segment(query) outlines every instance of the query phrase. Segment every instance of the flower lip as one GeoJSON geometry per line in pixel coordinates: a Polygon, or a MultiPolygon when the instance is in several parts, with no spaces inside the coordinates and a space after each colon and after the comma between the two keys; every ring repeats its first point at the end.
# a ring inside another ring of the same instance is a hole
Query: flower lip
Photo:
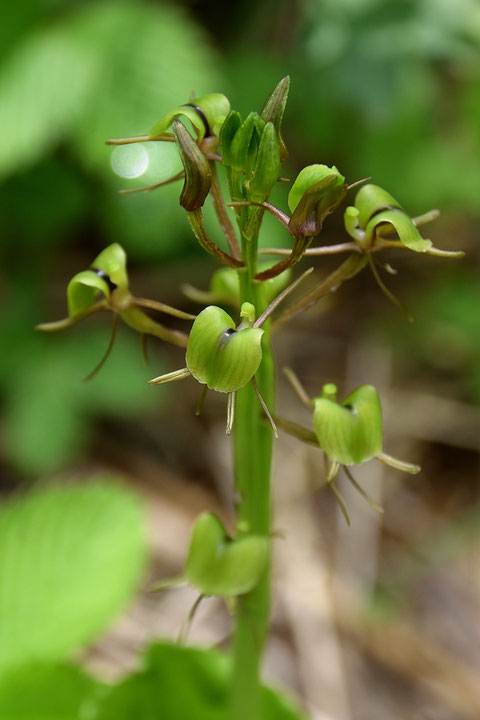
{"type": "Polygon", "coordinates": [[[224,347],[230,339],[231,335],[235,333],[236,332],[235,328],[227,328],[220,336],[217,342],[217,348],[220,349],[224,347]]]}
{"type": "Polygon", "coordinates": [[[92,272],[94,272],[97,276],[105,281],[108,286],[110,291],[113,292],[118,286],[111,280],[109,276],[104,270],[91,268],[92,272]]]}
{"type": "Polygon", "coordinates": [[[404,214],[406,214],[404,210],[400,207],[391,205],[383,205],[385,206],[379,207],[380,208],[374,210],[366,222],[367,225],[375,216],[376,216],[386,211],[395,211],[400,212],[404,214]]]}
{"type": "Polygon", "coordinates": [[[181,107],[189,107],[193,109],[197,114],[201,120],[204,126],[205,130],[205,137],[209,137],[213,135],[210,128],[209,122],[205,114],[201,108],[197,105],[190,103],[186,103],[181,107]]]}

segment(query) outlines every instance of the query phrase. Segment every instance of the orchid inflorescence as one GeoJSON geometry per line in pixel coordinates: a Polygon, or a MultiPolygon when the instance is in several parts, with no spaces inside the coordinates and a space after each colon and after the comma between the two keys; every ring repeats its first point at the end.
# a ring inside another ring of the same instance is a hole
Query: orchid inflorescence
{"type": "MultiPolygon", "coordinates": [[[[393,458],[383,452],[381,407],[378,393],[372,385],[361,385],[342,402],[337,401],[337,387],[332,383],[323,384],[321,395],[311,400],[291,369],[286,375],[305,406],[311,411],[313,431],[276,415],[264,399],[256,377],[263,362],[272,313],[311,274],[311,269],[292,282],[290,276],[293,267],[304,258],[348,252],[349,258],[276,317],[275,328],[306,309],[369,265],[381,289],[398,303],[379,276],[375,258],[379,252],[394,247],[437,256],[460,257],[463,253],[439,250],[420,234],[419,227],[438,216],[435,210],[412,219],[396,199],[381,187],[362,180],[349,184],[337,168],[316,163],[301,169],[294,181],[288,197],[289,214],[268,202],[272,189],[282,178],[279,171],[287,153],[281,129],[290,80],[285,77],[272,91],[260,113],[252,112],[244,120],[224,95],[217,93],[200,96],[167,112],[146,135],[107,141],[111,146],[142,142],[170,142],[176,145],[184,169],[166,181],[140,189],[149,191],[171,182],[184,181],[179,200],[199,244],[224,265],[214,276],[208,292],[186,286],[187,297],[208,305],[196,316],[156,301],[134,296],[130,291],[124,250],[115,242],[99,254],[89,269],[74,275],[67,288],[68,318],[37,326],[44,331],[61,330],[98,311],[113,312],[112,338],[106,355],[112,348],[118,317],[142,336],[151,335],[186,349],[185,367],[149,380],[153,386],[192,377],[203,386],[201,405],[207,388],[227,395],[227,435],[234,429],[236,393],[251,383],[258,398],[258,413],[269,422],[275,437],[279,428],[322,449],[327,462],[326,481],[335,494],[349,523],[348,511],[335,483],[340,468],[373,506],[379,509],[353,478],[350,467],[375,459],[412,474],[420,468],[393,458]],[[344,226],[351,240],[335,245],[314,245],[328,217],[358,184],[356,196],[344,213],[344,226]],[[258,232],[265,212],[269,212],[292,237],[292,248],[257,248],[258,232]],[[208,234],[202,208],[210,196],[229,250],[222,249],[208,234]],[[145,309],[194,322],[189,333],[164,326],[146,314],[145,309]],[[216,168],[224,169],[231,200],[225,201],[216,168]],[[284,255],[279,261],[259,262],[259,253],[269,256],[284,255]],[[222,308],[229,305],[237,319],[222,308]],[[239,239],[235,219],[241,231],[239,239]]],[[[190,582],[203,595],[233,597],[250,592],[262,575],[268,552],[268,538],[253,535],[230,538],[217,517],[206,512],[195,523],[183,580],[190,582]]]]}

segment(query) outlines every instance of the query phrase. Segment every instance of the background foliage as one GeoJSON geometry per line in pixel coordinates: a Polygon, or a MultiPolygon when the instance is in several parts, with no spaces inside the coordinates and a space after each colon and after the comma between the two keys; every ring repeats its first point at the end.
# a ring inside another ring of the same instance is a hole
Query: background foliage
{"type": "MultiPolygon", "coordinates": [[[[146,388],[144,381],[178,361],[175,352],[153,343],[150,369],[145,367],[131,332],[124,328],[106,369],[88,384],[81,383],[108,345],[109,322],[100,317],[57,337],[35,335],[33,325],[66,314],[66,282],[112,241],[121,243],[128,252],[133,290],[187,308],[177,289],[183,280],[205,289],[214,264],[200,256],[178,205],[178,184],[149,195],[118,196],[117,189],[158,182],[175,172],[176,160],[169,145],[156,151],[142,177],[121,180],[112,169],[112,151],[104,145],[105,138],[146,132],[167,109],[187,100],[191,92],[224,91],[242,113],[261,106],[266,94],[285,73],[292,76],[292,88],[284,125],[290,153],[284,173],[293,178],[306,162],[335,163],[350,182],[370,175],[415,214],[438,205],[443,218],[430,230],[437,246],[468,251],[463,264],[393,258],[402,276],[389,279],[392,288],[406,299],[417,320],[411,326],[381,302],[369,279],[360,281],[329,309],[334,319],[323,327],[329,337],[345,343],[367,337],[377,347],[393,347],[396,383],[413,397],[417,391],[447,400],[452,409],[451,429],[440,436],[426,430],[421,457],[426,467],[426,530],[443,533],[457,558],[466,546],[456,542],[455,525],[478,511],[476,476],[478,443],[465,439],[461,416],[478,419],[480,376],[478,253],[480,125],[480,6],[477,0],[313,0],[309,2],[240,0],[225,13],[224,3],[202,0],[180,2],[21,0],[0,6],[0,304],[0,399],[1,403],[0,480],[3,492],[22,492],[60,471],[64,474],[112,467],[134,473],[149,457],[208,486],[215,476],[200,435],[196,457],[185,457],[182,424],[193,434],[189,411],[196,400],[187,395],[185,412],[165,394],[146,388]]],[[[141,515],[134,498],[111,482],[49,491],[6,503],[0,515],[0,714],[6,720],[69,720],[108,691],[70,663],[71,652],[88,641],[124,606],[138,585],[145,555],[141,515]],[[48,606],[60,597],[65,616],[56,616],[62,645],[38,650],[39,631],[47,631],[48,606]],[[50,686],[55,688],[56,706],[49,706],[50,686]]],[[[408,547],[420,539],[402,538],[395,550],[399,565],[411,567],[408,547]]],[[[264,243],[277,246],[288,241],[267,218],[264,243]]],[[[340,241],[341,218],[331,217],[324,231],[325,242],[340,241]]],[[[151,664],[170,661],[172,649],[158,648],[148,657],[151,664]]],[[[404,573],[396,588],[404,598],[417,571],[404,573]]],[[[126,682],[118,697],[146,681],[147,671],[126,682]]],[[[115,691],[106,704],[102,718],[117,712],[115,691]]],[[[284,207],[288,187],[280,186],[273,200],[284,207]]],[[[342,358],[329,379],[342,382],[342,358]]],[[[318,372],[301,354],[307,378],[318,372]]],[[[323,356],[321,374],[329,372],[329,360],[323,356]]]]}

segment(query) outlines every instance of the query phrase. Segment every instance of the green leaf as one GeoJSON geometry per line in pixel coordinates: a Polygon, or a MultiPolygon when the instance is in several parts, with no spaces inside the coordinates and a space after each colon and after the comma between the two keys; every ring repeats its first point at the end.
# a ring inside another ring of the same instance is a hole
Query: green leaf
{"type": "MultiPolygon", "coordinates": [[[[225,720],[229,713],[229,691],[231,664],[227,657],[216,651],[196,649],[165,643],[153,645],[146,656],[142,671],[112,689],[101,704],[94,720],[130,720],[137,717],[143,720],[211,720],[225,720]]],[[[269,688],[264,687],[262,691],[262,720],[302,720],[302,716],[292,709],[286,701],[269,688]]]]}
{"type": "Polygon", "coordinates": [[[94,56],[86,51],[65,28],[52,26],[43,31],[34,32],[20,43],[0,70],[0,125],[3,141],[0,147],[0,176],[5,175],[37,160],[42,154],[67,133],[83,111],[95,70],[94,56]]]}
{"type": "Polygon", "coordinates": [[[121,611],[139,583],[145,560],[145,543],[142,514],[137,499],[129,492],[110,482],[98,479],[78,486],[54,486],[11,501],[0,513],[0,672],[34,662],[54,662],[62,659],[97,635],[121,611]]]}
{"type": "Polygon", "coordinates": [[[0,378],[5,396],[4,427],[4,451],[9,460],[23,473],[35,475],[60,469],[76,459],[96,432],[95,417],[99,415],[127,414],[136,416],[159,404],[158,398],[145,383],[151,373],[143,363],[139,347],[126,329],[119,333],[107,366],[87,384],[81,380],[95,367],[108,345],[111,318],[103,314],[104,329],[76,329],[62,337],[33,335],[28,338],[11,333],[13,360],[7,355],[3,365],[0,361],[0,378]]]}
{"type": "Polygon", "coordinates": [[[75,37],[84,44],[85,51],[97,56],[98,72],[92,92],[93,102],[84,108],[84,115],[76,125],[74,140],[81,162],[111,177],[108,159],[112,151],[103,144],[107,138],[148,133],[161,114],[187,101],[193,89],[200,96],[222,86],[218,63],[201,28],[194,24],[182,10],[172,5],[106,1],[92,5],[85,4],[78,14],[75,37]]]}
{"type": "Polygon", "coordinates": [[[77,720],[87,712],[89,706],[94,700],[99,688],[98,684],[73,665],[34,665],[9,672],[0,678],[0,717],[4,720],[77,720]]]}
{"type": "Polygon", "coordinates": [[[79,227],[90,207],[89,188],[77,168],[65,157],[54,156],[45,159],[28,172],[18,173],[2,183],[2,191],[0,195],[0,225],[2,229],[1,245],[9,246],[13,237],[17,245],[21,244],[23,253],[28,253],[30,263],[38,264],[40,257],[45,258],[59,241],[71,242],[69,234],[71,230],[79,227]],[[28,212],[24,211],[28,197],[28,212]]]}

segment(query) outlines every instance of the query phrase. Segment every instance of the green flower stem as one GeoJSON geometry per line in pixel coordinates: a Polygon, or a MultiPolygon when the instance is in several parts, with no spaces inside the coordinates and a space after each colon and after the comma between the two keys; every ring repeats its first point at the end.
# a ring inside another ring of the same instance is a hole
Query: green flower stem
{"type": "Polygon", "coordinates": [[[211,195],[215,211],[225,236],[227,240],[231,255],[237,259],[241,257],[241,253],[238,243],[236,231],[232,223],[226,206],[224,202],[220,185],[217,174],[215,162],[211,163],[212,176],[211,195]]]}
{"type": "MultiPolygon", "coordinates": [[[[264,422],[262,409],[251,383],[237,392],[237,400],[234,430],[234,453],[235,487],[238,495],[237,520],[238,536],[253,534],[269,537],[271,524],[271,506],[270,483],[272,456],[273,435],[271,427],[264,422]]],[[[234,663],[231,716],[232,720],[260,720],[260,676],[262,655],[268,628],[270,601],[270,560],[259,583],[251,592],[239,598],[234,641],[234,663]]],[[[266,307],[262,285],[253,280],[256,270],[258,234],[262,213],[250,208],[240,225],[242,237],[242,249],[247,268],[240,273],[241,302],[248,301],[254,303],[258,316],[266,307]]],[[[275,370],[270,341],[269,321],[262,326],[265,331],[262,340],[263,357],[256,378],[259,389],[270,411],[274,411],[275,391],[275,370]]]]}

